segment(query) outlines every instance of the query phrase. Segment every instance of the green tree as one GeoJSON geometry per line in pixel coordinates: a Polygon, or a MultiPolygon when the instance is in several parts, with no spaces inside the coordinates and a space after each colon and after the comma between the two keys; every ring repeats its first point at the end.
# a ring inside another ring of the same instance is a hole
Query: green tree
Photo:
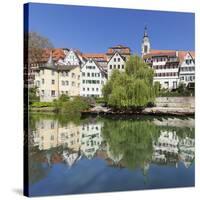
{"type": "Polygon", "coordinates": [[[153,84],[153,77],[154,71],[138,56],[131,56],[127,63],[126,62],[125,72],[121,72],[118,70],[114,70],[110,78],[107,82],[103,88],[103,92],[104,98],[108,105],[114,108],[121,109],[136,109],[145,107],[149,102],[154,102],[156,93],[153,84]]]}
{"type": "Polygon", "coordinates": [[[33,87],[35,88],[29,88],[28,91],[28,96],[30,106],[33,102],[38,102],[39,100],[39,96],[37,96],[37,87],[33,87]]]}

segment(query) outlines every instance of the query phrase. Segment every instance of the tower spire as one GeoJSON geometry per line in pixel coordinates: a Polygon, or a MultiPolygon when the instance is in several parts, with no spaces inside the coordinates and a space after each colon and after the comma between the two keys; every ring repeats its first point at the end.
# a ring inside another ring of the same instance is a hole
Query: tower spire
{"type": "Polygon", "coordinates": [[[144,35],[142,41],[141,49],[142,51],[141,50],[142,56],[142,57],[147,54],[150,53],[150,49],[151,47],[150,42],[147,31],[147,25],[145,25],[144,30],[144,35]]]}
{"type": "Polygon", "coordinates": [[[147,30],[147,25],[145,25],[144,32],[144,37],[148,37],[147,30]]]}

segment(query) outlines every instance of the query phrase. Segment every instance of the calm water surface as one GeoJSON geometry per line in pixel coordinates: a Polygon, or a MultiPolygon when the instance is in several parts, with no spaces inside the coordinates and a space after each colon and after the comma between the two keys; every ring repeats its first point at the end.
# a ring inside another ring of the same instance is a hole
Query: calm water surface
{"type": "Polygon", "coordinates": [[[145,189],[194,186],[194,151],[195,146],[194,129],[194,118],[174,118],[170,117],[164,118],[155,118],[145,117],[129,119],[109,119],[97,117],[90,117],[82,119],[76,119],[70,120],[63,116],[31,114],[29,122],[30,123],[29,140],[29,190],[30,196],[55,195],[82,193],[119,191],[145,189]]]}

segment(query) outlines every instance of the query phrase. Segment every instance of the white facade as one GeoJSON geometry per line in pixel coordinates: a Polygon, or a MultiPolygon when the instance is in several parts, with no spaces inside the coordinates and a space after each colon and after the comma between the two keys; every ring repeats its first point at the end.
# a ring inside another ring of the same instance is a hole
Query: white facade
{"type": "Polygon", "coordinates": [[[179,81],[179,63],[176,57],[162,56],[156,56],[152,58],[152,67],[154,70],[154,82],[158,82],[160,83],[162,88],[168,89],[170,90],[175,89],[178,87],[179,81]]]}
{"type": "Polygon", "coordinates": [[[189,82],[190,83],[194,83],[195,81],[195,61],[191,54],[188,52],[185,56],[183,61],[180,66],[180,72],[179,77],[180,75],[180,81],[186,84],[187,86],[189,82]]]}
{"type": "Polygon", "coordinates": [[[83,66],[81,70],[81,75],[80,90],[80,94],[81,96],[90,97],[102,97],[102,88],[103,86],[106,82],[106,74],[102,69],[94,60],[90,59],[83,65],[83,66]]]}
{"type": "Polygon", "coordinates": [[[124,57],[121,56],[120,53],[116,52],[115,53],[110,59],[108,63],[108,79],[111,75],[113,70],[116,69],[121,70],[119,71],[124,71],[125,69],[125,61],[124,57]]]}

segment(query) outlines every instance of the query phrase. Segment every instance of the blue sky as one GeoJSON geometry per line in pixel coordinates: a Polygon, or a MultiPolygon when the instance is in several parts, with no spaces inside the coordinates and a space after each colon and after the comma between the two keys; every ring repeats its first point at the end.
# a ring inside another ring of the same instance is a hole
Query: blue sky
{"type": "Polygon", "coordinates": [[[119,44],[123,44],[129,46],[133,53],[141,54],[141,42],[143,35],[145,25],[147,25],[152,49],[165,49],[188,50],[194,50],[194,35],[195,19],[194,14],[190,13],[150,11],[127,9],[90,7],[48,4],[31,3],[29,6],[29,31],[34,31],[50,39],[55,47],[62,47],[75,48],[87,53],[96,52],[105,52],[108,47],[119,44]]]}

